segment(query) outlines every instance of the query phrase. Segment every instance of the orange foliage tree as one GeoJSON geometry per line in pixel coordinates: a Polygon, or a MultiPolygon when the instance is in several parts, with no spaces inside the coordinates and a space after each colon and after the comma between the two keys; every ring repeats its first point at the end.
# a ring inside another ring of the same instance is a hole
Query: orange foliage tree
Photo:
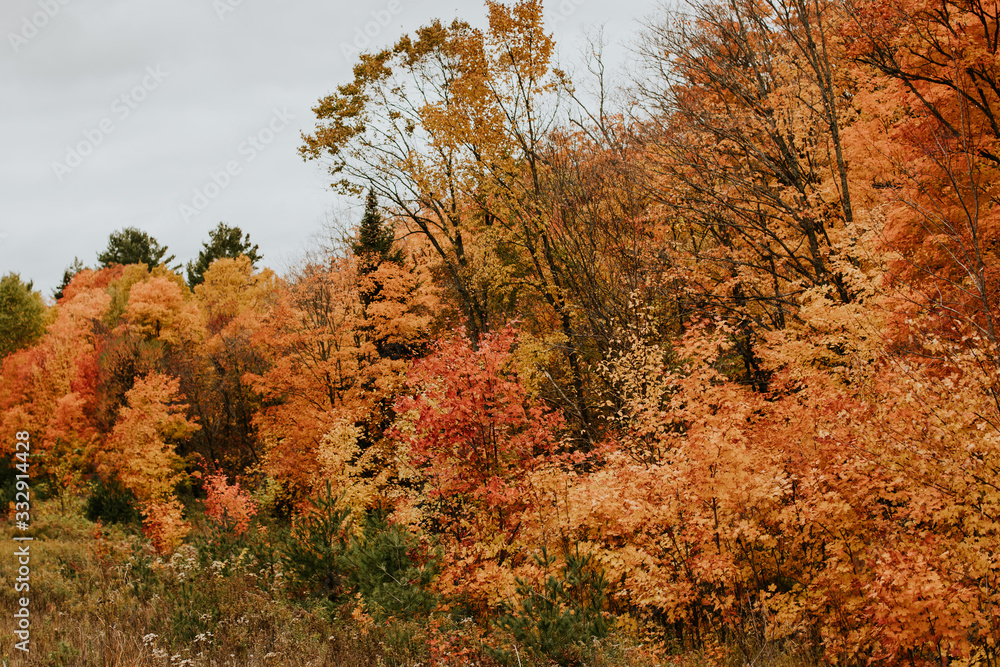
{"type": "MultiPolygon", "coordinates": [[[[310,264],[301,272],[266,319],[267,326],[257,334],[271,347],[270,368],[265,374],[247,376],[266,405],[254,418],[267,451],[265,470],[285,485],[286,500],[296,504],[327,476],[340,480],[339,488],[351,477],[391,477],[392,452],[384,449],[389,443],[380,442],[392,396],[402,386],[411,353],[382,355],[388,349],[400,351],[419,350],[426,343],[436,291],[425,276],[393,261],[382,262],[359,276],[357,257],[332,257],[327,264],[310,264]],[[364,303],[360,293],[378,294],[364,303]]],[[[366,503],[376,499],[365,491],[366,503]]]]}
{"type": "Polygon", "coordinates": [[[1000,172],[1000,72],[995,34],[998,17],[997,5],[986,2],[902,0],[885,2],[860,2],[853,4],[848,34],[855,40],[850,53],[869,78],[859,102],[860,116],[853,153],[869,174],[868,186],[876,190],[884,220],[883,243],[891,254],[889,286],[902,301],[895,307],[908,315],[922,315],[925,324],[956,339],[969,330],[996,344],[998,238],[1000,218],[994,193],[1000,172]]]}
{"type": "Polygon", "coordinates": [[[844,42],[839,28],[844,15],[838,2],[788,0],[699,2],[671,12],[646,33],[642,59],[648,74],[640,85],[640,99],[652,113],[645,125],[646,178],[660,206],[659,251],[671,254],[672,278],[679,286],[682,312],[726,317],[734,326],[735,350],[743,360],[743,380],[763,391],[768,381],[756,349],[764,332],[783,328],[796,317],[800,299],[810,290],[821,290],[837,301],[849,302],[856,297],[847,275],[855,268],[855,186],[846,155],[844,129],[855,116],[851,103],[856,85],[854,70],[843,66],[844,42]]]}

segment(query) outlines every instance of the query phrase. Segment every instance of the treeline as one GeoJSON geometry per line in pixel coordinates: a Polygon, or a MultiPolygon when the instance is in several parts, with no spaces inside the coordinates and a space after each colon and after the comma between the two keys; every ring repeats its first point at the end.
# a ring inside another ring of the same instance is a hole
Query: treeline
{"type": "Polygon", "coordinates": [[[360,56],[353,78],[317,104],[317,125],[300,152],[328,165],[338,191],[368,197],[364,217],[341,247],[283,277],[253,267],[254,253],[189,267],[189,281],[158,262],[116,262],[71,276],[36,342],[18,341],[4,360],[0,390],[4,434],[29,429],[40,444],[36,464],[58,493],[79,494],[91,478],[121,485],[137,498],[148,535],[167,551],[183,541],[187,525],[178,490],[198,485],[197,470],[219,471],[254,488],[274,516],[306,516],[327,483],[354,512],[383,511],[441,559],[433,590],[482,621],[538,618],[517,601],[558,564],[576,575],[577,631],[597,634],[611,618],[666,645],[751,647],[766,642],[804,647],[834,664],[997,664],[1000,638],[1000,405],[996,322],[1000,84],[998,4],[971,0],[783,0],[704,2],[669,13],[644,29],[636,58],[641,74],[628,89],[606,97],[600,60],[590,63],[597,79],[575,82],[555,64],[539,1],[488,3],[489,28],[435,22],[382,51],[360,56]]]}

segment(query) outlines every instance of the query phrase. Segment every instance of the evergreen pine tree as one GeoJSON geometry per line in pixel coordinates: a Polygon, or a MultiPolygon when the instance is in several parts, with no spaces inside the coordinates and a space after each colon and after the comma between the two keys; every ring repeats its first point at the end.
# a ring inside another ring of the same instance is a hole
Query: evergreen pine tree
{"type": "MultiPolygon", "coordinates": [[[[403,256],[401,251],[393,248],[395,240],[394,229],[386,224],[379,212],[376,195],[370,190],[367,197],[365,211],[359,227],[357,240],[351,246],[354,255],[359,258],[359,275],[363,277],[373,273],[384,262],[393,262],[399,265],[403,265],[403,256]]],[[[361,299],[366,307],[376,300],[381,286],[375,284],[368,289],[362,290],[361,299]]]]}
{"type": "MultiPolygon", "coordinates": [[[[106,268],[115,264],[126,265],[144,263],[149,268],[157,267],[160,263],[167,265],[175,259],[174,255],[166,256],[168,251],[166,246],[160,246],[157,240],[146,233],[134,227],[127,227],[110,235],[108,246],[104,251],[98,254],[97,258],[100,268],[106,268]]],[[[180,269],[179,265],[170,269],[176,271],[180,269]]]]}
{"type": "Polygon", "coordinates": [[[197,261],[187,262],[187,275],[188,285],[192,288],[204,281],[204,275],[214,261],[221,258],[236,258],[242,255],[246,256],[254,267],[262,259],[257,244],[251,244],[249,234],[244,234],[239,227],[232,227],[220,222],[216,228],[209,232],[209,242],[203,243],[203,248],[199,253],[197,261]]]}
{"type": "Polygon", "coordinates": [[[73,263],[65,269],[61,283],[53,292],[53,296],[58,302],[63,296],[64,290],[76,275],[86,268],[78,257],[74,257],[73,263]]]}
{"type": "MultiPolygon", "coordinates": [[[[367,197],[365,211],[358,229],[357,241],[351,244],[352,251],[358,259],[358,274],[360,285],[360,299],[365,310],[373,303],[380,300],[383,286],[377,279],[369,278],[384,262],[391,262],[400,266],[404,264],[402,251],[394,249],[395,237],[392,227],[386,224],[379,212],[376,195],[370,190],[367,197]]],[[[393,346],[387,346],[385,342],[376,338],[374,342],[381,358],[399,358],[406,355],[406,351],[393,346]]],[[[369,325],[360,328],[369,335],[375,334],[369,325]]]]}

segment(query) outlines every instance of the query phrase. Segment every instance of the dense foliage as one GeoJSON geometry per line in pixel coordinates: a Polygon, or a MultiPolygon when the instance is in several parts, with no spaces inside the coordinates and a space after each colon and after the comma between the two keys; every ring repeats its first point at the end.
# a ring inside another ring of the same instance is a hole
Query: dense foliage
{"type": "MultiPolygon", "coordinates": [[[[708,0],[671,12],[646,28],[628,105],[587,107],[567,75],[555,67],[539,1],[488,2],[489,27],[435,22],[382,51],[361,56],[353,77],[316,106],[318,124],[300,151],[328,165],[341,191],[368,197],[355,237],[282,278],[255,266],[256,246],[222,224],[185,280],[160,263],[166,251],[148,238],[146,254],[124,261],[135,234],[111,244],[98,269],[75,272],[48,314],[15,276],[3,279],[25,334],[5,346],[0,391],[2,443],[27,430],[37,443],[32,474],[69,496],[93,488],[90,515],[135,522],[165,554],[190,538],[199,505],[230,540],[280,540],[287,595],[321,599],[367,623],[415,615],[472,619],[494,659],[516,663],[525,649],[567,665],[587,660],[586,643],[616,628],[663,650],[732,647],[752,663],[764,646],[795,647],[832,665],[996,665],[1000,657],[1000,357],[997,324],[1000,156],[997,5],[970,0],[708,0]]],[[[427,642],[436,661],[455,636],[442,630],[427,642]]]]}

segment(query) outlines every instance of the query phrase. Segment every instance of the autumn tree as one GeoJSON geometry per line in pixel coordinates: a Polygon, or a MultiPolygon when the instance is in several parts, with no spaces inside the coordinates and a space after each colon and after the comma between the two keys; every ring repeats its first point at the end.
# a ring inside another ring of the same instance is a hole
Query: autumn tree
{"type": "Polygon", "coordinates": [[[277,277],[268,269],[254,271],[249,257],[244,255],[233,259],[223,258],[214,262],[194,290],[197,303],[206,320],[208,335],[199,353],[203,361],[194,382],[184,390],[191,403],[191,410],[201,427],[191,438],[191,446],[211,461],[217,461],[227,471],[235,475],[262,462],[264,454],[254,421],[263,406],[261,397],[253,390],[248,374],[261,375],[269,369],[268,341],[260,334],[283,289],[277,277]]]}
{"type": "Polygon", "coordinates": [[[134,285],[129,289],[127,305],[123,313],[124,327],[130,332],[149,340],[155,340],[177,348],[197,342],[202,336],[203,319],[182,281],[174,277],[152,275],[148,279],[134,285]]]}
{"type": "Polygon", "coordinates": [[[883,248],[891,253],[892,288],[907,305],[905,309],[938,332],[955,339],[969,332],[997,344],[997,280],[998,208],[993,192],[1000,173],[1000,71],[997,66],[997,5],[983,2],[852,2],[848,36],[855,38],[850,55],[873,76],[861,100],[865,110],[856,135],[856,160],[868,166],[868,183],[884,206],[883,248]]]}
{"type": "Polygon", "coordinates": [[[384,479],[395,471],[391,444],[381,436],[391,418],[392,397],[402,385],[413,354],[428,345],[436,302],[436,291],[425,271],[388,260],[368,269],[367,275],[360,276],[360,260],[349,250],[320,262],[301,267],[266,318],[258,336],[266,338],[269,368],[264,374],[249,376],[266,406],[254,417],[258,432],[266,450],[266,470],[283,483],[290,497],[300,501],[324,478],[335,480],[340,488],[352,477],[384,479]],[[365,292],[377,296],[365,306],[360,295],[365,292]]]}
{"type": "Polygon", "coordinates": [[[318,481],[321,468],[316,452],[325,435],[340,422],[354,423],[358,418],[353,412],[365,408],[349,400],[356,382],[358,344],[353,331],[361,307],[357,296],[354,264],[345,258],[331,260],[328,265],[310,264],[301,268],[287,288],[280,291],[274,307],[267,314],[256,336],[268,349],[266,372],[246,376],[265,405],[254,415],[254,422],[265,451],[265,470],[282,484],[288,501],[295,504],[305,499],[318,481]]]}
{"type": "Polygon", "coordinates": [[[209,232],[209,241],[204,243],[196,261],[187,262],[187,282],[192,289],[204,281],[204,274],[215,260],[223,258],[235,258],[243,255],[248,257],[252,266],[256,266],[262,257],[256,244],[251,244],[249,234],[244,234],[239,227],[231,227],[221,222],[218,226],[209,232]]]}
{"type": "Polygon", "coordinates": [[[557,393],[571,402],[582,445],[593,441],[591,408],[587,394],[587,370],[563,257],[548,227],[559,214],[544,187],[547,134],[557,121],[559,73],[551,65],[554,43],[544,29],[540,2],[529,0],[510,6],[488,1],[489,28],[483,32],[459,21],[447,26],[436,22],[400,39],[392,48],[362,56],[351,81],[315,107],[319,122],[313,135],[306,137],[301,152],[306,159],[327,158],[338,189],[354,194],[369,189],[384,200],[400,226],[421,235],[435,252],[436,271],[461,310],[473,341],[513,315],[538,307],[545,329],[557,328],[561,336],[558,349],[565,352],[557,393]]]}
{"type": "Polygon", "coordinates": [[[407,457],[418,472],[422,487],[420,496],[414,499],[428,528],[441,532],[449,543],[447,577],[451,584],[475,596],[484,595],[493,605],[504,578],[498,569],[520,551],[515,548],[526,512],[533,500],[528,479],[531,471],[547,463],[559,447],[559,432],[564,423],[561,416],[530,398],[513,362],[512,350],[518,335],[512,327],[483,336],[477,349],[462,334],[441,342],[433,353],[414,365],[407,378],[409,393],[396,402],[398,436],[408,445],[407,457]]]}
{"type": "Polygon", "coordinates": [[[766,2],[705,2],[674,11],[648,29],[642,58],[648,74],[638,85],[652,115],[648,122],[649,182],[663,205],[663,239],[678,251],[676,269],[688,292],[686,310],[724,314],[739,325],[737,333],[745,380],[762,389],[766,380],[754,349],[763,331],[781,329],[794,319],[799,300],[812,289],[827,292],[843,303],[855,297],[848,277],[857,263],[853,248],[855,214],[843,136],[855,85],[850,68],[844,67],[844,48],[839,27],[843,15],[835,3],[770,0],[766,2]]]}
{"type": "Polygon", "coordinates": [[[222,258],[205,273],[203,281],[193,289],[194,294],[206,316],[209,330],[214,333],[225,331],[229,326],[252,327],[259,324],[257,318],[267,313],[277,302],[281,289],[279,280],[272,270],[266,269],[255,271],[251,259],[244,254],[235,258],[222,258]]]}
{"type": "Polygon", "coordinates": [[[122,271],[119,267],[98,272],[84,270],[67,286],[65,298],[54,310],[52,321],[41,338],[33,345],[5,357],[0,380],[0,428],[12,437],[16,430],[30,430],[34,442],[35,474],[41,479],[47,478],[59,488],[71,485],[72,474],[92,470],[101,433],[95,418],[94,407],[101,320],[111,301],[104,289],[122,271]]]}
{"type": "Polygon", "coordinates": [[[126,403],[121,409],[102,456],[102,467],[117,477],[143,502],[169,497],[182,477],[182,462],[175,452],[176,443],[199,427],[185,417],[186,405],[179,402],[179,381],[160,374],[152,373],[136,380],[133,388],[126,392],[126,403]]]}
{"type": "Polygon", "coordinates": [[[14,351],[31,344],[40,338],[44,330],[46,309],[40,294],[32,289],[33,283],[23,283],[18,274],[10,273],[0,279],[0,359],[14,351]]]}
{"type": "Polygon", "coordinates": [[[456,294],[474,338],[491,328],[491,310],[510,294],[512,276],[490,228],[501,210],[491,210],[486,204],[505,189],[514,188],[513,196],[523,193],[521,160],[533,160],[552,120],[551,96],[556,77],[550,66],[553,42],[543,30],[540,3],[528,1],[509,8],[497,3],[487,3],[491,27],[485,33],[457,20],[449,26],[436,22],[419,30],[415,38],[403,36],[392,49],[361,57],[353,82],[343,85],[315,109],[320,123],[300,151],[308,159],[328,158],[339,189],[350,193],[368,189],[386,201],[400,223],[423,235],[436,253],[443,274],[456,294]]]}
{"type": "Polygon", "coordinates": [[[577,120],[578,128],[559,129],[549,134],[544,155],[546,167],[542,181],[544,198],[554,203],[546,229],[554,260],[559,262],[565,291],[577,316],[576,333],[593,341],[590,346],[605,354],[623,328],[633,328],[638,325],[636,303],[649,308],[655,301],[665,308],[677,299],[665,295],[670,266],[668,257],[656,236],[657,227],[651,208],[656,201],[644,185],[643,156],[645,151],[638,124],[622,116],[608,115],[577,120]]]}
{"type": "Polygon", "coordinates": [[[161,552],[172,552],[190,528],[182,518],[182,507],[174,494],[177,484],[184,479],[183,462],[176,452],[175,445],[199,427],[185,417],[186,405],[179,401],[179,380],[155,372],[136,380],[134,386],[126,394],[126,404],[120,409],[117,421],[101,453],[100,468],[104,474],[118,478],[139,499],[144,517],[144,530],[161,552]]]}
{"type": "Polygon", "coordinates": [[[108,284],[105,290],[110,302],[100,321],[97,345],[98,363],[95,381],[95,415],[102,429],[110,431],[117,418],[117,414],[136,379],[157,371],[175,377],[182,374],[181,368],[190,368],[197,343],[202,339],[204,324],[181,277],[161,265],[149,271],[144,264],[132,264],[121,268],[119,276],[108,284]]]}
{"type": "Polygon", "coordinates": [[[454,87],[460,76],[460,63],[475,58],[481,35],[465,22],[456,21],[449,26],[436,22],[418,31],[417,38],[403,37],[392,48],[362,57],[355,69],[353,82],[339,86],[336,93],[320,101],[315,110],[319,121],[315,133],[307,137],[300,151],[305,159],[330,158],[330,172],[337,177],[336,189],[349,194],[359,194],[367,189],[390,204],[394,213],[427,238],[435,253],[441,270],[476,336],[490,327],[487,299],[475,279],[474,239],[481,222],[469,209],[464,195],[474,188],[474,176],[466,170],[463,147],[450,140],[435,142],[435,127],[427,127],[427,115],[446,119],[457,102],[454,87]]]}
{"type": "Polygon", "coordinates": [[[393,308],[392,304],[403,305],[410,301],[422,286],[415,270],[405,262],[402,250],[396,245],[394,229],[384,220],[378,210],[377,199],[373,192],[369,192],[363,217],[357,231],[357,240],[350,245],[357,267],[358,293],[362,309],[361,316],[365,321],[358,324],[358,332],[374,344],[377,357],[387,359],[400,359],[412,356],[419,351],[418,339],[411,340],[416,346],[408,345],[396,335],[391,342],[389,328],[405,328],[405,309],[393,308]]]}

